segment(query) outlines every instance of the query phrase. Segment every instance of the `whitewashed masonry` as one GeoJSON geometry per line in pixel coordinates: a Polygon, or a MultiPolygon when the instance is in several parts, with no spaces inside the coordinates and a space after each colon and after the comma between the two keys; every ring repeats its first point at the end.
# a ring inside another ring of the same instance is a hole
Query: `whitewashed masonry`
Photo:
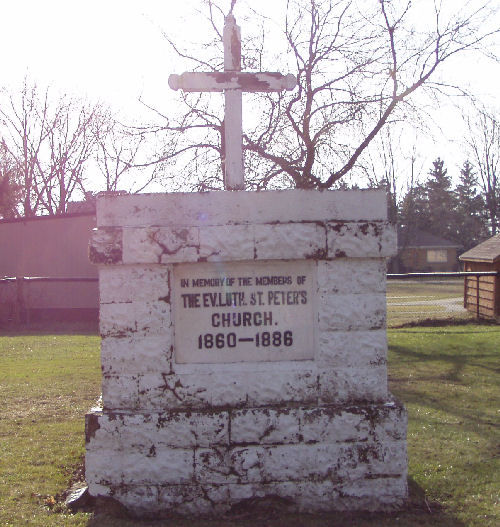
{"type": "Polygon", "coordinates": [[[386,220],[386,194],[376,191],[292,191],[104,196],[97,201],[97,224],[90,245],[91,260],[99,265],[101,309],[100,313],[103,407],[94,409],[86,416],[86,477],[91,495],[113,496],[138,515],[225,513],[248,500],[277,500],[289,510],[305,511],[352,510],[379,510],[400,507],[407,495],[406,412],[388,393],[386,359],[385,260],[396,252],[395,230],[386,220]],[[191,289],[201,282],[189,281],[191,277],[209,277],[214,268],[222,276],[253,276],[224,290],[240,295],[242,306],[237,312],[251,312],[248,327],[231,327],[216,289],[191,289]],[[288,285],[277,297],[273,288],[262,288],[262,314],[249,307],[252,293],[258,299],[255,277],[268,271],[281,283],[302,276],[304,287],[288,285]],[[223,332],[232,336],[212,361],[202,357],[210,356],[222,319],[228,323],[223,332]],[[262,345],[262,330],[279,337],[273,352],[271,343],[261,361],[256,344],[262,345]],[[210,325],[214,326],[214,336],[203,340],[210,325]],[[307,304],[284,309],[285,297],[290,304],[307,304]],[[215,298],[216,308],[202,304],[215,298]],[[272,329],[259,326],[272,320],[272,329]],[[178,356],[176,346],[188,349],[178,356]]]}

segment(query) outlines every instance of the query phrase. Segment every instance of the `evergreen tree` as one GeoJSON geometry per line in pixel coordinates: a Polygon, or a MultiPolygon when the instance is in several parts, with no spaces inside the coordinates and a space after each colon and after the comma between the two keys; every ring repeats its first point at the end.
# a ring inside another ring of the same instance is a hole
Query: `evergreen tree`
{"type": "Polygon", "coordinates": [[[429,220],[428,203],[424,185],[418,184],[409,189],[402,201],[400,207],[400,224],[403,228],[409,239],[411,239],[416,230],[429,230],[429,220]]]}
{"type": "Polygon", "coordinates": [[[416,230],[425,231],[449,240],[459,241],[456,210],[457,204],[457,197],[452,188],[452,183],[442,160],[439,158],[434,161],[427,180],[422,184],[417,184],[411,187],[402,201],[400,207],[400,225],[405,237],[411,240],[416,230]]]}
{"type": "Polygon", "coordinates": [[[460,171],[460,178],[455,190],[457,200],[456,211],[459,240],[463,247],[464,251],[469,249],[488,237],[486,206],[484,199],[478,191],[478,180],[471,163],[466,159],[460,171]]]}
{"type": "Polygon", "coordinates": [[[426,218],[422,220],[422,224],[426,225],[428,231],[449,240],[459,241],[460,236],[458,232],[456,212],[457,200],[456,195],[452,188],[451,178],[447,175],[447,170],[444,166],[444,161],[438,158],[433,163],[433,167],[429,173],[429,177],[425,184],[424,189],[425,197],[427,202],[426,207],[426,218]]]}

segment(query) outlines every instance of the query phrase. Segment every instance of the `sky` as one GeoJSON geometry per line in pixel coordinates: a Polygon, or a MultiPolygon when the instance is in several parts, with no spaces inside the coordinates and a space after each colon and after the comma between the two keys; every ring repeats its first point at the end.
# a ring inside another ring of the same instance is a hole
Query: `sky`
{"type": "MultiPolygon", "coordinates": [[[[175,96],[168,86],[168,75],[188,70],[192,65],[173,55],[162,32],[168,33],[175,39],[196,41],[205,26],[201,25],[201,16],[192,13],[202,3],[198,0],[42,0],[0,0],[2,8],[2,29],[0,37],[2,64],[0,85],[13,89],[19,86],[25,76],[43,86],[50,85],[52,90],[107,103],[115,110],[128,117],[147,120],[152,116],[149,110],[137,101],[141,98],[145,103],[166,112],[174,104],[175,96]]],[[[450,62],[442,75],[472,89],[490,104],[495,104],[500,84],[500,65],[465,57],[450,62]]],[[[448,141],[459,135],[460,119],[451,106],[441,108],[440,122],[444,125],[445,136],[437,142],[419,138],[425,148],[425,160],[431,160],[442,152],[444,143],[451,159],[456,158],[461,147],[448,141]]],[[[272,18],[282,14],[283,0],[252,0],[256,10],[272,18]]],[[[279,28],[271,25],[270,39],[280,38],[279,28]]],[[[444,0],[453,6],[460,0],[444,0]]],[[[424,3],[431,0],[418,0],[424,3]]]]}
{"type": "MultiPolygon", "coordinates": [[[[207,27],[196,10],[202,10],[201,0],[18,0],[14,2],[0,0],[2,8],[2,30],[0,34],[3,79],[0,84],[16,86],[26,75],[43,85],[49,85],[68,93],[104,101],[132,116],[148,114],[146,108],[137,102],[140,97],[150,105],[162,107],[174,101],[174,94],[167,84],[170,73],[182,73],[190,64],[179,60],[171,50],[162,32],[179,41],[200,40],[199,34],[207,27]]],[[[270,7],[263,8],[268,16],[276,15],[284,0],[273,0],[270,7]]],[[[263,0],[251,0],[258,8],[267,5],[263,0]]],[[[225,0],[228,10],[231,1],[225,0]]]]}

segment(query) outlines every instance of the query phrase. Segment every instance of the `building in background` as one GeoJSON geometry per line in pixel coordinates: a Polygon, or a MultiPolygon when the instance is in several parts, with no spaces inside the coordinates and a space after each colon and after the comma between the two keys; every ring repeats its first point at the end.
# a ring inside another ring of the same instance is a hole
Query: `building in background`
{"type": "Polygon", "coordinates": [[[59,279],[78,278],[86,281],[21,281],[0,281],[0,322],[9,322],[19,316],[19,310],[23,311],[22,317],[31,321],[50,320],[98,320],[98,278],[96,266],[90,264],[88,257],[88,243],[91,231],[96,225],[95,211],[91,209],[83,210],[80,206],[79,211],[57,216],[45,216],[0,220],[0,277],[45,277],[59,279]]]}
{"type": "Polygon", "coordinates": [[[459,270],[459,262],[457,256],[460,245],[454,242],[417,229],[410,232],[405,229],[398,229],[398,254],[390,263],[390,271],[398,273],[413,272],[450,272],[459,270]]]}

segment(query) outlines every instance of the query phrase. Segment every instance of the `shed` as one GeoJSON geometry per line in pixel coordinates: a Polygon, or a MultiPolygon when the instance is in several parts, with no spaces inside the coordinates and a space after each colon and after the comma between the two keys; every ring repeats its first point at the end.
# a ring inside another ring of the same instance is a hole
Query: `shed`
{"type": "Polygon", "coordinates": [[[45,320],[98,320],[98,284],[97,268],[88,261],[88,242],[92,230],[96,225],[95,212],[88,211],[52,216],[41,216],[0,220],[0,277],[50,277],[51,281],[19,281],[14,282],[4,279],[0,280],[0,323],[4,323],[16,318],[15,314],[20,308],[26,315],[22,317],[32,321],[45,320]]]}
{"type": "MultiPolygon", "coordinates": [[[[475,313],[482,318],[495,319],[500,316],[500,275],[495,276],[469,276],[465,277],[464,289],[464,308],[475,313]]],[[[487,271],[500,273],[500,235],[499,233],[462,254],[459,258],[463,265],[465,271],[475,271],[480,272],[487,271]]]]}

